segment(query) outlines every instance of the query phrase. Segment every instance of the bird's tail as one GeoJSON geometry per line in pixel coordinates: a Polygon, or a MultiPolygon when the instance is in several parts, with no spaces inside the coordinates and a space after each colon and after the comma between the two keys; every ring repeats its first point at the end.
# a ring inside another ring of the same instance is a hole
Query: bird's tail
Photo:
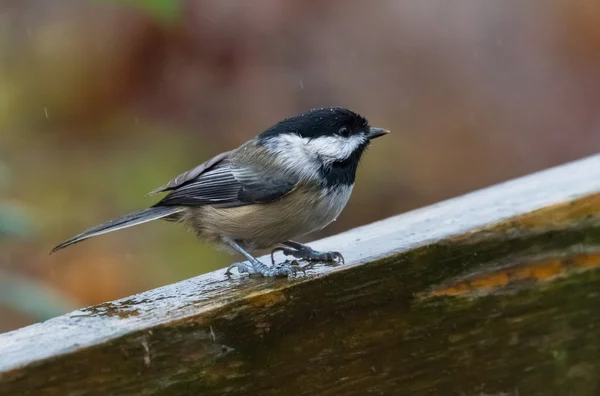
{"type": "Polygon", "coordinates": [[[163,218],[182,211],[186,208],[178,207],[170,207],[164,206],[162,207],[153,207],[143,210],[131,213],[124,216],[93,227],[63,242],[55,247],[50,254],[68,246],[85,240],[92,237],[144,223],[163,218]]]}

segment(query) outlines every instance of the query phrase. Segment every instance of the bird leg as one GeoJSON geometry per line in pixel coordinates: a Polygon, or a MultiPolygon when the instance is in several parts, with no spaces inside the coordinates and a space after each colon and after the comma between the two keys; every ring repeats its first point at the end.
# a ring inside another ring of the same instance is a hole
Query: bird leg
{"type": "Polygon", "coordinates": [[[273,256],[275,252],[280,251],[287,256],[292,256],[296,258],[303,259],[310,261],[323,261],[336,262],[339,260],[344,265],[344,258],[340,252],[333,251],[321,252],[314,250],[309,246],[292,241],[283,241],[281,246],[274,249],[271,253],[272,262],[274,263],[274,258],[273,256]]]}
{"type": "Polygon", "coordinates": [[[289,264],[270,267],[260,261],[254,257],[239,245],[236,241],[226,241],[226,243],[247,258],[249,263],[244,262],[231,264],[227,269],[225,275],[231,275],[232,268],[237,268],[239,273],[247,273],[250,275],[261,275],[265,277],[283,277],[293,275],[298,271],[298,266],[294,266],[289,264]]]}

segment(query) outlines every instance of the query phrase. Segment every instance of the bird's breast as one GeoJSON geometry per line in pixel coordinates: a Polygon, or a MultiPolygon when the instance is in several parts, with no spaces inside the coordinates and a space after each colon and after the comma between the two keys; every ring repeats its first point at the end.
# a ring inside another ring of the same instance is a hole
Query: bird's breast
{"type": "Polygon", "coordinates": [[[338,217],[348,201],[352,191],[353,185],[345,185],[334,188],[323,189],[315,186],[306,185],[299,187],[279,200],[266,204],[256,204],[231,208],[220,208],[208,206],[195,208],[188,218],[201,236],[211,239],[228,238],[240,241],[250,249],[263,249],[270,248],[285,240],[293,239],[324,228],[338,217]]]}

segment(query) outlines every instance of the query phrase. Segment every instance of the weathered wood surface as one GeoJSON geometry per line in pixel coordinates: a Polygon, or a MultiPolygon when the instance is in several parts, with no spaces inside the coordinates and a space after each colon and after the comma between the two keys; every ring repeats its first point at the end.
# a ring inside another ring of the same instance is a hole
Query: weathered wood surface
{"type": "Polygon", "coordinates": [[[343,266],[318,266],[303,277],[290,280],[226,278],[222,270],[128,298],[85,309],[0,336],[0,395],[437,395],[600,395],[600,155],[496,186],[363,227],[314,243],[315,247],[342,250],[348,262],[343,266]]]}

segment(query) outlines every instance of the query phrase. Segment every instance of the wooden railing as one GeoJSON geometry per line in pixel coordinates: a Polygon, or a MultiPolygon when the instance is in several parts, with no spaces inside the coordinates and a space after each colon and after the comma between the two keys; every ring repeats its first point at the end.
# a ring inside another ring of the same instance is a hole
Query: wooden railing
{"type": "Polygon", "coordinates": [[[341,266],[319,265],[296,279],[227,278],[222,270],[117,301],[83,309],[52,320],[0,335],[0,395],[483,395],[600,395],[600,156],[595,156],[502,184],[315,242],[314,248],[341,250],[348,262],[341,266]]]}

